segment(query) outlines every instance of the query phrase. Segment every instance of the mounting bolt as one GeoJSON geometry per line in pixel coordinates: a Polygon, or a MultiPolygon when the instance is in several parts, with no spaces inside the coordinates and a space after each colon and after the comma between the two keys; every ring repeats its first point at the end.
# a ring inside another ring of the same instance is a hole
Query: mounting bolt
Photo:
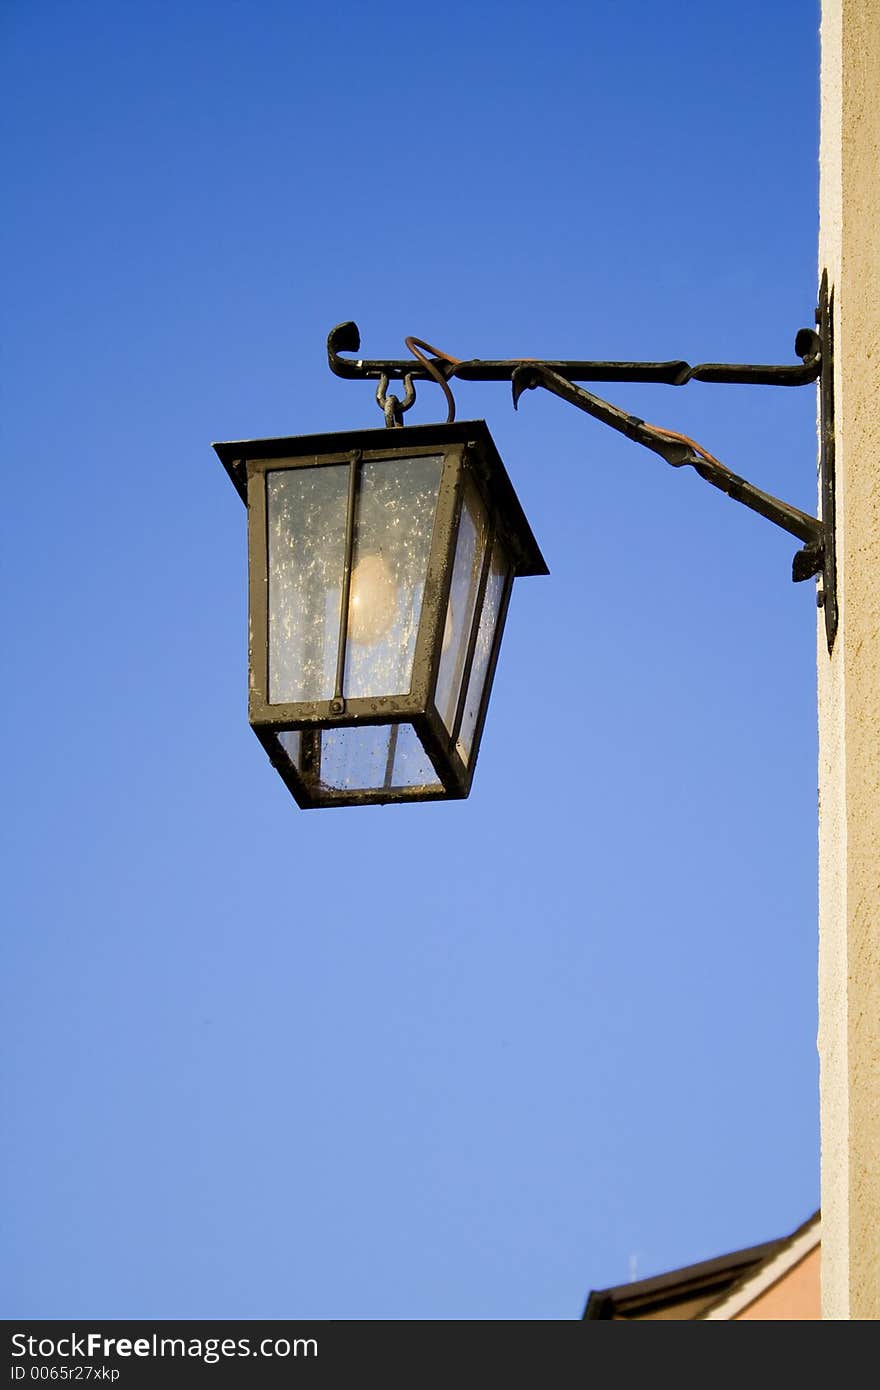
{"type": "Polygon", "coordinates": [[[330,710],[331,714],[338,715],[344,713],[345,705],[344,700],[340,699],[333,699],[330,703],[330,710]]]}

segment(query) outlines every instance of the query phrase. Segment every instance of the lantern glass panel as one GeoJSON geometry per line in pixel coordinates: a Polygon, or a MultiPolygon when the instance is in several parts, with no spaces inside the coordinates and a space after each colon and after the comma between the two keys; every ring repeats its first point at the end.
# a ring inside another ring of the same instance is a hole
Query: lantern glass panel
{"type": "Polygon", "coordinates": [[[500,540],[496,539],[492,551],[482,606],[477,637],[457,744],[457,751],[465,763],[469,762],[485,685],[489,673],[497,626],[510,568],[507,552],[500,540]]]}
{"type": "Polygon", "coordinates": [[[333,698],[340,619],[349,470],[346,464],[336,465],[273,470],[267,475],[267,508],[269,635],[269,703],[292,703],[333,698]]]}
{"type": "Polygon", "coordinates": [[[278,740],[306,783],[311,785],[314,791],[345,794],[362,791],[397,791],[417,788],[422,791],[438,792],[443,790],[436,771],[411,724],[401,723],[388,726],[341,727],[304,733],[293,731],[279,733],[278,740]]]}
{"type": "MultiPolygon", "coordinates": [[[[442,455],[429,455],[369,461],[358,467],[353,524],[353,547],[343,694],[347,698],[409,694],[442,466],[442,455]]],[[[352,463],[271,470],[267,477],[269,684],[269,704],[330,700],[334,697],[339,643],[350,478],[352,463]]]]}
{"type": "Polygon", "coordinates": [[[488,521],[485,508],[475,484],[468,478],[466,482],[457,541],[435,698],[436,706],[447,729],[451,733],[453,729],[473,622],[484,555],[487,542],[488,521]]]}
{"type": "Polygon", "coordinates": [[[410,687],[442,466],[441,455],[364,461],[359,476],[343,694],[348,698],[408,694],[410,687]]]}

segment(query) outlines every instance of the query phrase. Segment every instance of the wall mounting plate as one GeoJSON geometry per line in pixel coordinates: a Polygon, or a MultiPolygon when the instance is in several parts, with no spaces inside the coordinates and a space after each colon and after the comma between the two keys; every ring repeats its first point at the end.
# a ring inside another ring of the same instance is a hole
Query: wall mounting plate
{"type": "Polygon", "coordinates": [[[833,289],[829,288],[827,269],[822,275],[816,316],[821,342],[819,486],[821,517],[824,527],[824,556],[818,601],[824,612],[827,646],[830,655],[833,649],[839,619],[836,561],[835,471],[834,358],[833,289]]]}

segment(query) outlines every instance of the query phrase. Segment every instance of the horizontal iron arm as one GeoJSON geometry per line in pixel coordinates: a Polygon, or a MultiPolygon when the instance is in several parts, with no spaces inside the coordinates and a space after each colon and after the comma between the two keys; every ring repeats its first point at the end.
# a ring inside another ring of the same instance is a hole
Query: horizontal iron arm
{"type": "MultiPolygon", "coordinates": [[[[568,381],[588,381],[603,382],[626,381],[681,385],[693,380],[721,383],[792,386],[809,384],[818,378],[821,368],[821,353],[819,335],[811,329],[800,329],[795,340],[795,353],[802,358],[798,365],[761,365],[708,363],[691,366],[686,361],[640,362],[584,360],[543,361],[539,364],[568,381]]],[[[375,380],[430,379],[434,375],[419,359],[355,360],[339,355],[344,352],[357,353],[360,348],[360,332],[355,322],[349,321],[336,326],[329,334],[327,344],[330,370],[342,378],[375,380]]],[[[511,381],[514,373],[531,359],[488,360],[476,359],[454,362],[436,359],[431,364],[446,377],[472,381],[511,381]]]]}

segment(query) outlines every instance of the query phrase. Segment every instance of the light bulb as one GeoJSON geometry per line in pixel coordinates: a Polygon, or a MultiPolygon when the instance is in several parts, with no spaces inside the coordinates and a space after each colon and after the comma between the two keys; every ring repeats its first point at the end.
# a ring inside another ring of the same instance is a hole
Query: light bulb
{"type": "Polygon", "coordinates": [[[398,605],[397,589],[388,565],[380,553],[368,553],[359,560],[352,572],[349,605],[349,637],[357,643],[374,643],[388,633],[397,617],[398,605]]]}

